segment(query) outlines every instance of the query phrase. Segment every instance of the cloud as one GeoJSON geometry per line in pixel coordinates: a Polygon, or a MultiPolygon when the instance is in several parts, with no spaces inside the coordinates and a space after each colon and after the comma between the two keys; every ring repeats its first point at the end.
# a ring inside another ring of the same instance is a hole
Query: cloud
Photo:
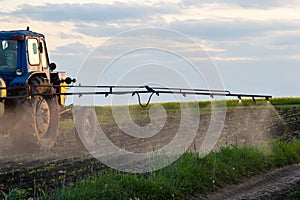
{"type": "Polygon", "coordinates": [[[300,44],[300,25],[298,31],[287,32],[283,32],[278,36],[274,37],[274,41],[270,44],[278,47],[286,48],[284,47],[291,47],[298,48],[298,52],[299,52],[300,44]]]}
{"type": "MultiPolygon", "coordinates": [[[[11,15],[19,17],[25,17],[36,20],[55,21],[80,21],[101,22],[105,22],[122,20],[127,19],[139,19],[158,14],[169,13],[170,11],[167,7],[163,6],[153,6],[137,4],[132,3],[132,4],[123,3],[105,4],[90,3],[82,4],[77,4],[65,3],[63,4],[47,4],[36,6],[31,5],[27,4],[19,6],[16,10],[10,13],[11,15]]],[[[177,11],[173,7],[172,13],[177,11]]]]}
{"type": "Polygon", "coordinates": [[[275,31],[298,30],[300,26],[288,21],[282,20],[284,21],[259,21],[237,20],[232,21],[210,20],[193,20],[177,21],[170,23],[168,27],[175,30],[181,31],[186,34],[190,36],[195,36],[201,39],[216,40],[233,39],[235,40],[247,37],[247,38],[260,36],[268,32],[275,31]]]}
{"type": "Polygon", "coordinates": [[[298,4],[297,0],[284,0],[286,1],[278,0],[270,0],[266,1],[256,0],[208,0],[204,1],[194,0],[185,1],[183,0],[180,5],[183,7],[194,6],[202,6],[208,4],[225,4],[233,6],[236,6],[244,8],[251,8],[268,9],[278,7],[289,6],[293,7],[298,4]]]}
{"type": "MultiPolygon", "coordinates": [[[[151,23],[152,27],[161,27],[171,29],[182,33],[190,37],[197,38],[198,40],[229,41],[233,40],[237,41],[242,39],[243,40],[255,39],[257,37],[261,37],[266,35],[270,38],[274,37],[274,32],[280,32],[284,33],[288,31],[300,31],[300,27],[297,22],[292,20],[262,21],[258,21],[246,20],[238,19],[230,21],[224,21],[215,19],[197,20],[178,20],[168,23],[162,19],[158,21],[151,23]]],[[[129,22],[125,23],[120,23],[116,24],[112,23],[96,23],[92,24],[84,23],[79,23],[74,25],[74,31],[86,35],[96,37],[110,37],[121,32],[130,30],[136,28],[144,28],[138,23],[129,22]]]]}
{"type": "Polygon", "coordinates": [[[79,39],[83,37],[81,35],[80,37],[77,33],[77,35],[73,34],[69,34],[62,32],[61,32],[59,37],[63,39],[71,39],[69,38],[73,39],[71,38],[76,39],[78,39],[79,37],[79,39]]]}
{"type": "Polygon", "coordinates": [[[66,45],[57,47],[53,53],[55,55],[70,55],[68,56],[77,55],[87,55],[93,48],[87,45],[80,43],[76,42],[78,43],[73,43],[66,45]]]}
{"type": "Polygon", "coordinates": [[[254,61],[261,61],[259,62],[268,61],[284,61],[299,60],[299,56],[298,54],[299,50],[299,46],[287,45],[283,46],[274,46],[273,44],[276,39],[272,39],[268,41],[264,38],[258,38],[256,42],[248,41],[237,41],[233,43],[224,43],[212,42],[216,45],[220,45],[218,47],[226,50],[222,52],[211,52],[210,55],[216,60],[225,61],[233,61],[246,60],[251,62],[254,61]],[[240,59],[230,59],[232,58],[242,58],[240,59]]]}
{"type": "Polygon", "coordinates": [[[123,31],[129,30],[130,28],[134,28],[129,25],[125,23],[124,24],[120,24],[117,26],[113,24],[106,23],[88,24],[81,23],[73,25],[75,26],[74,31],[88,36],[99,37],[110,37],[114,35],[123,31]]]}
{"type": "MultiPolygon", "coordinates": [[[[160,26],[169,28],[175,30],[195,39],[215,60],[222,61],[228,61],[232,62],[241,61],[266,60],[299,59],[295,54],[300,51],[295,51],[295,47],[299,49],[299,37],[300,27],[296,21],[288,21],[284,20],[278,21],[251,21],[247,20],[223,21],[214,20],[186,20],[180,21],[178,20],[169,24],[163,21],[159,22],[160,26]],[[203,41],[207,43],[202,44],[203,41]]],[[[80,24],[76,25],[74,30],[83,34],[97,37],[110,36],[134,27],[134,25],[130,26],[126,24],[120,24],[116,26],[107,23],[97,24],[98,25],[80,24]]],[[[161,36],[162,40],[165,36],[161,36]]]]}
{"type": "Polygon", "coordinates": [[[226,2],[226,3],[238,5],[238,6],[246,8],[255,8],[266,9],[270,8],[286,6],[288,5],[292,6],[296,4],[296,1],[294,0],[284,0],[286,1],[278,0],[270,0],[266,1],[256,0],[215,0],[215,2],[226,2]]]}

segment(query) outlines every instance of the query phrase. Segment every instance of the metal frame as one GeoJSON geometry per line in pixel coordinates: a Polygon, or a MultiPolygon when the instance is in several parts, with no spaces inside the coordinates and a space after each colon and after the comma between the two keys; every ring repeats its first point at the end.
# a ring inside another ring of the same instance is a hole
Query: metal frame
{"type": "MultiPolygon", "coordinates": [[[[268,101],[273,96],[269,95],[245,94],[236,93],[232,93],[227,90],[219,90],[197,89],[176,88],[156,87],[151,87],[147,85],[143,86],[98,86],[82,85],[78,85],[62,86],[55,85],[57,86],[35,86],[38,87],[50,87],[59,88],[63,87],[72,88],[87,88],[97,90],[103,89],[107,91],[98,91],[76,92],[52,93],[47,94],[43,93],[42,96],[51,95],[80,95],[78,96],[87,95],[103,95],[106,97],[110,95],[120,95],[131,94],[132,96],[137,95],[140,106],[145,107],[149,105],[151,99],[154,94],[158,96],[161,94],[182,94],[183,96],[192,95],[204,95],[212,97],[217,96],[221,96],[236,97],[240,99],[243,97],[250,98],[255,102],[255,98],[264,98],[268,101]],[[141,101],[140,94],[150,94],[150,95],[146,104],[142,104],[141,101]]],[[[24,96],[13,96],[1,97],[0,100],[11,99],[25,98],[29,96],[38,95],[41,94],[31,94],[28,92],[28,94],[24,96]]],[[[30,91],[30,88],[26,87],[20,87],[12,86],[14,87],[8,86],[10,87],[0,87],[0,90],[4,89],[8,90],[16,90],[24,89],[30,91]]],[[[30,87],[35,87],[34,85],[30,87]]]]}

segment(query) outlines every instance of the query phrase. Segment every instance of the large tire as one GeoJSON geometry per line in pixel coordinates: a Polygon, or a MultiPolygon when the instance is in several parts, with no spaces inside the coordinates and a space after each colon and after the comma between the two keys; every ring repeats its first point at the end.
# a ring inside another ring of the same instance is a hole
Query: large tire
{"type": "Polygon", "coordinates": [[[89,107],[82,107],[77,110],[74,111],[76,130],[76,134],[75,136],[78,143],[81,147],[93,147],[96,143],[97,125],[98,123],[97,116],[94,109],[89,107]]]}
{"type": "Polygon", "coordinates": [[[16,106],[19,121],[18,127],[13,135],[13,141],[14,145],[18,145],[21,151],[35,151],[40,150],[45,151],[49,151],[55,146],[57,139],[59,131],[59,111],[58,98],[53,95],[42,95],[46,93],[53,93],[53,88],[49,85],[47,81],[39,77],[37,77],[29,81],[29,83],[32,89],[31,93],[36,94],[27,99],[19,102],[17,108],[16,106]],[[42,87],[36,87],[37,85],[42,87]]]}

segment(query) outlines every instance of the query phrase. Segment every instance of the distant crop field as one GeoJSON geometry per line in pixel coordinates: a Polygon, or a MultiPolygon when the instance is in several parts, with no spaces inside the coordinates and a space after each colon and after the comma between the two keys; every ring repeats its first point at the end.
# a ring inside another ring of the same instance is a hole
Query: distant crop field
{"type": "MultiPolygon", "coordinates": [[[[180,107],[181,103],[175,102],[167,102],[163,103],[149,104],[149,106],[144,108],[138,105],[120,106],[99,106],[95,107],[96,112],[98,116],[99,121],[102,123],[113,122],[114,120],[112,114],[112,109],[121,114],[129,109],[131,116],[133,120],[147,119],[150,120],[148,115],[149,113],[149,109],[154,105],[161,105],[166,111],[169,116],[175,116],[180,114],[180,107]]],[[[220,107],[221,108],[225,108],[229,109],[238,107],[241,108],[257,107],[259,106],[261,107],[265,105],[268,106],[267,100],[263,99],[257,99],[254,104],[253,100],[248,98],[249,99],[242,99],[240,102],[238,99],[228,100],[210,101],[188,102],[184,102],[181,104],[188,104],[190,109],[194,107],[198,109],[200,113],[209,113],[211,110],[212,103],[216,108],[220,107]]],[[[300,107],[300,97],[281,97],[279,98],[271,98],[269,101],[270,104],[275,107],[300,107]]]]}

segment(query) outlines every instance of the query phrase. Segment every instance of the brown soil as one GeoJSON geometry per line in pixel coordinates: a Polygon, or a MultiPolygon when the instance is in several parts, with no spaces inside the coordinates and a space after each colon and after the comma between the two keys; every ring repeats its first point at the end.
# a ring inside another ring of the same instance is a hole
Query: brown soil
{"type": "Polygon", "coordinates": [[[207,197],[193,197],[196,199],[212,199],[216,200],[220,199],[267,199],[278,200],[286,198],[288,194],[296,191],[300,191],[300,165],[296,164],[282,168],[273,170],[267,173],[254,176],[244,180],[240,184],[234,185],[229,185],[223,188],[217,192],[207,195],[207,197]]]}
{"type": "MultiPolygon", "coordinates": [[[[29,191],[29,195],[36,193],[48,192],[64,184],[73,184],[78,177],[83,178],[108,168],[92,157],[89,154],[83,147],[76,142],[75,136],[76,132],[74,128],[60,130],[61,134],[54,150],[47,153],[16,153],[8,135],[0,135],[0,191],[7,193],[11,188],[25,189],[29,191]]],[[[295,138],[299,138],[300,133],[299,129],[300,125],[300,108],[281,108],[276,111],[271,111],[264,108],[254,109],[249,109],[235,110],[228,112],[223,132],[218,142],[217,147],[230,143],[247,144],[258,144],[266,139],[281,135],[284,132],[288,132],[288,140],[295,138]]],[[[241,185],[237,186],[229,186],[218,193],[207,196],[210,199],[224,198],[235,199],[243,199],[260,198],[265,199],[277,197],[280,198],[288,192],[287,187],[299,188],[300,174],[299,166],[295,165],[283,169],[251,178],[241,185]]],[[[117,125],[112,123],[106,124],[101,124],[101,126],[111,141],[120,147],[132,152],[143,152],[159,148],[171,141],[177,129],[179,117],[173,116],[167,118],[165,126],[158,135],[152,137],[146,140],[136,139],[124,134],[118,129],[117,125]]],[[[210,114],[203,114],[201,118],[197,136],[194,142],[191,146],[191,150],[197,151],[200,147],[204,135],[207,130],[210,114]]],[[[143,125],[150,122],[147,120],[136,121],[138,124],[143,125]]]]}

